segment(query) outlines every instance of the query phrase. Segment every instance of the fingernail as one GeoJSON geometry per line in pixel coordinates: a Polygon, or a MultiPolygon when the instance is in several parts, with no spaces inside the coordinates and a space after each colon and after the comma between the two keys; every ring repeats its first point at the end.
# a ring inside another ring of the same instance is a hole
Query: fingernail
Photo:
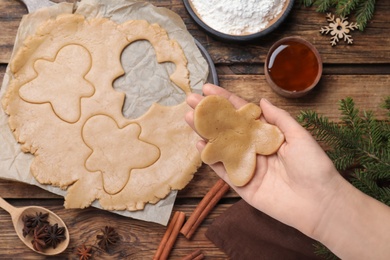
{"type": "Polygon", "coordinates": [[[263,100],[267,103],[272,105],[272,104],[268,99],[264,98],[261,99],[263,100]]]}

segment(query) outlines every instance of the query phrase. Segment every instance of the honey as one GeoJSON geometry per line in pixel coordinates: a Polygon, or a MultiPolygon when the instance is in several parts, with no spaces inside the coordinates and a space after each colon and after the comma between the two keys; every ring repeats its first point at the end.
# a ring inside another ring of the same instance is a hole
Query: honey
{"type": "Polygon", "coordinates": [[[319,73],[319,64],[317,56],[310,47],[298,41],[290,40],[283,42],[278,46],[268,55],[268,59],[266,64],[266,68],[271,79],[277,86],[285,90],[295,92],[302,91],[312,86],[315,82],[319,73]]]}

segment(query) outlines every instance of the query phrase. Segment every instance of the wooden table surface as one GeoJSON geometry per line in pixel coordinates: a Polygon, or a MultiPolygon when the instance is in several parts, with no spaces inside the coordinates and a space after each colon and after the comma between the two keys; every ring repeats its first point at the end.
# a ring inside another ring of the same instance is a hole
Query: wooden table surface
{"type": "MultiPolygon", "coordinates": [[[[157,0],[149,1],[157,6],[165,7],[179,14],[185,22],[189,31],[207,50],[216,66],[221,86],[251,102],[258,103],[261,97],[265,97],[278,106],[289,111],[295,117],[301,110],[312,109],[335,121],[339,120],[338,100],[351,96],[360,110],[372,110],[380,120],[387,115],[380,105],[386,96],[390,95],[390,1],[378,0],[374,17],[364,32],[356,31],[350,32],[355,44],[349,45],[343,42],[334,47],[330,46],[330,37],[321,35],[319,31],[322,26],[328,25],[325,14],[315,12],[314,8],[302,7],[296,2],[287,20],[273,33],[252,44],[235,44],[218,41],[204,33],[194,22],[186,11],[181,0],[157,0]],[[294,35],[301,36],[313,43],[318,49],[324,62],[324,72],[318,87],[311,94],[299,99],[285,99],[272,92],[265,81],[263,70],[265,56],[271,45],[280,38],[294,35]]],[[[151,259],[167,227],[157,224],[131,219],[93,208],[78,210],[66,210],[63,206],[63,198],[57,196],[36,187],[0,179],[0,195],[15,206],[38,205],[49,208],[62,217],[70,229],[71,241],[68,249],[54,259],[76,259],[75,248],[83,243],[90,244],[94,242],[97,232],[107,224],[114,226],[123,239],[109,254],[99,253],[95,258],[126,259],[151,259]]],[[[197,249],[201,249],[207,259],[227,259],[226,255],[212,244],[203,234],[214,220],[240,198],[235,192],[229,191],[198,229],[191,241],[179,235],[169,259],[178,259],[197,249]]],[[[28,12],[21,2],[14,0],[0,0],[0,80],[1,82],[13,47],[13,43],[21,17],[28,12]]],[[[179,193],[173,210],[183,211],[189,216],[201,199],[218,178],[208,166],[202,166],[196,174],[192,182],[179,193]]],[[[15,259],[42,259],[43,257],[29,250],[18,238],[12,227],[10,216],[4,210],[0,210],[0,258],[15,259]]]]}

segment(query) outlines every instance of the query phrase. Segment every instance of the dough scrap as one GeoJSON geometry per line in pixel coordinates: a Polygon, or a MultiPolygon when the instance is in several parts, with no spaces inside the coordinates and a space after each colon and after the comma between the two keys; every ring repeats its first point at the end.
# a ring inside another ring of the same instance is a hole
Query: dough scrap
{"type": "Polygon", "coordinates": [[[208,141],[204,149],[201,154],[201,160],[207,164],[213,164],[219,162],[223,162],[230,180],[235,186],[245,186],[252,178],[255,171],[257,154],[268,155],[275,153],[284,141],[284,136],[276,126],[260,121],[261,108],[251,103],[249,103],[237,110],[234,107],[227,99],[216,95],[211,95],[204,98],[196,107],[194,113],[194,125],[197,132],[208,141]]]}
{"type": "Polygon", "coordinates": [[[120,30],[127,35],[127,39],[130,43],[135,41],[142,40],[146,40],[150,42],[156,50],[156,58],[159,63],[166,62],[173,62],[176,66],[175,71],[170,76],[171,81],[175,83],[179,87],[186,93],[190,93],[191,91],[189,79],[189,72],[186,66],[187,62],[186,57],[182,53],[176,50],[181,49],[181,48],[178,42],[169,40],[167,32],[157,24],[151,24],[150,26],[147,21],[136,21],[132,20],[125,23],[119,26],[120,30]],[[151,29],[146,31],[143,29],[149,25],[151,29]],[[143,23],[143,26],[139,26],[140,23],[143,23]],[[138,26],[133,26],[137,24],[138,26]]]}
{"type": "Polygon", "coordinates": [[[126,94],[114,90],[112,86],[113,81],[124,73],[120,60],[123,49],[134,41],[142,39],[150,40],[155,50],[157,61],[175,63],[175,71],[170,75],[171,81],[185,92],[191,91],[186,58],[179,44],[175,40],[169,39],[167,33],[158,25],[139,20],[118,24],[106,18],[95,18],[86,20],[83,16],[75,14],[63,14],[47,21],[37,30],[36,34],[27,38],[10,63],[12,78],[2,102],[5,111],[9,116],[9,125],[22,151],[35,154],[30,169],[33,176],[41,183],[60,187],[67,190],[65,201],[65,208],[85,208],[97,199],[102,208],[109,210],[142,210],[146,203],[155,203],[168,195],[171,190],[185,188],[202,162],[194,145],[198,137],[183,119],[189,108],[185,103],[169,107],[154,105],[141,117],[133,120],[125,118],[121,112],[126,94]],[[93,93],[79,89],[68,88],[72,93],[67,92],[60,86],[65,76],[62,68],[72,75],[76,75],[71,80],[77,80],[77,85],[93,89],[93,93]],[[116,150],[113,146],[108,149],[112,154],[100,160],[96,157],[104,152],[100,150],[110,144],[116,144],[116,150]],[[41,97],[41,92],[51,90],[61,95],[41,97]],[[131,164],[122,158],[132,158],[131,164]],[[90,54],[90,59],[86,59],[86,53],[90,54]],[[106,158],[107,165],[101,164],[106,158]],[[140,148],[146,150],[140,153],[140,148]]]}

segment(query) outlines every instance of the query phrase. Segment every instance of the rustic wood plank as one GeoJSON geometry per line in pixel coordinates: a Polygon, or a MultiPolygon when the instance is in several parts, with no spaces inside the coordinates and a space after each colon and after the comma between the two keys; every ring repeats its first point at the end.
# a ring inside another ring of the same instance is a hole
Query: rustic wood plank
{"type": "MultiPolygon", "coordinates": [[[[87,245],[96,245],[96,235],[107,225],[113,226],[119,234],[121,239],[117,246],[112,248],[108,254],[97,250],[94,256],[98,259],[152,259],[152,258],[165,231],[166,227],[157,224],[140,221],[120,216],[104,211],[91,208],[80,210],[68,210],[62,209],[62,200],[8,200],[15,206],[37,205],[47,207],[63,218],[69,229],[71,238],[70,244],[67,250],[54,259],[76,259],[76,248],[84,243],[87,245]]],[[[215,218],[224,212],[231,205],[227,204],[217,206],[204,221],[190,241],[180,234],[172,250],[170,259],[179,259],[196,249],[201,249],[206,257],[213,259],[226,259],[226,255],[215,247],[204,235],[205,232],[215,218]]],[[[6,255],[8,259],[46,259],[30,250],[18,239],[13,227],[10,216],[4,210],[0,209],[0,224],[1,228],[0,237],[0,251],[2,255],[6,255]]],[[[185,212],[188,217],[194,209],[196,205],[180,205],[174,207],[174,211],[179,210],[185,212]]]]}
{"type": "Polygon", "coordinates": [[[13,181],[8,180],[0,179],[0,196],[4,198],[18,199],[21,198],[28,198],[35,199],[40,198],[45,199],[52,198],[57,199],[61,197],[47,191],[36,186],[30,185],[24,183],[13,181]]]}
{"type": "MultiPolygon", "coordinates": [[[[390,63],[388,64],[325,64],[323,67],[323,75],[373,75],[373,74],[377,75],[379,74],[388,75],[390,71],[390,63]]],[[[250,64],[240,64],[222,65],[218,65],[216,68],[218,75],[246,75],[257,74],[264,75],[264,63],[252,63],[250,64]]]]}
{"type": "Polygon", "coordinates": [[[23,15],[27,13],[27,11],[23,4],[19,1],[11,0],[2,0],[0,3],[0,26],[1,30],[0,37],[0,63],[6,63],[9,61],[13,47],[17,30],[19,26],[20,21],[23,15]]]}
{"type": "MultiPolygon", "coordinates": [[[[387,31],[390,20],[390,1],[377,1],[375,14],[373,19],[369,24],[364,32],[357,31],[351,32],[354,42],[353,46],[342,43],[335,47],[330,46],[328,36],[324,36],[319,33],[320,28],[327,25],[325,14],[315,12],[315,8],[308,8],[300,6],[297,2],[286,21],[274,32],[255,43],[249,44],[239,44],[223,43],[214,39],[199,29],[184,8],[182,1],[178,0],[171,1],[165,0],[158,0],[156,1],[149,1],[157,6],[165,7],[172,10],[180,15],[183,19],[190,33],[202,43],[208,51],[216,64],[257,63],[263,63],[267,52],[270,47],[274,42],[282,37],[296,35],[300,35],[313,43],[318,49],[324,60],[325,64],[329,63],[346,64],[362,63],[375,64],[384,64],[388,63],[390,56],[390,38],[381,36],[381,31],[387,31]],[[375,45],[375,49],[370,47],[375,45]]],[[[26,13],[26,10],[20,2],[12,0],[3,0],[0,4],[0,28],[4,28],[4,32],[0,36],[0,63],[7,63],[11,53],[15,35],[21,16],[26,13]]]]}
{"type": "Polygon", "coordinates": [[[271,91],[263,75],[222,75],[220,78],[221,86],[249,101],[258,104],[262,97],[266,98],[275,105],[288,111],[293,116],[297,116],[301,110],[314,110],[323,115],[329,117],[331,121],[339,122],[340,114],[338,103],[341,98],[352,97],[356,105],[360,110],[373,111],[379,120],[386,119],[386,111],[379,106],[383,104],[385,96],[390,96],[390,75],[323,75],[317,87],[310,93],[304,97],[296,99],[287,99],[279,96],[275,93],[271,91]]]}

